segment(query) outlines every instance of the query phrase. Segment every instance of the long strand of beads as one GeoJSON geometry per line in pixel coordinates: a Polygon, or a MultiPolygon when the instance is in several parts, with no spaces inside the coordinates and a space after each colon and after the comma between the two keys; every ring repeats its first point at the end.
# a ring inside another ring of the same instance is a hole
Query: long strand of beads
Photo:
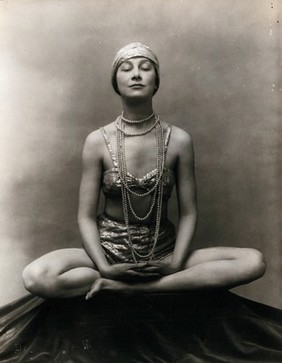
{"type": "MultiPolygon", "coordinates": [[[[153,242],[153,245],[149,253],[145,254],[141,254],[134,248],[130,231],[127,193],[129,197],[129,193],[125,186],[126,186],[126,178],[127,172],[125,155],[124,140],[124,134],[117,129],[117,147],[118,155],[119,171],[121,183],[122,199],[124,218],[128,234],[128,238],[129,244],[134,262],[138,262],[136,256],[144,259],[148,258],[150,261],[153,257],[155,249],[158,239],[161,217],[162,205],[163,187],[163,183],[158,183],[156,192],[157,196],[156,217],[155,230],[153,242]]],[[[162,127],[156,129],[157,149],[157,177],[159,178],[162,174],[163,169],[164,165],[164,155],[165,147],[163,139],[163,131],[162,127]]]]}
{"type": "MultiPolygon", "coordinates": [[[[142,217],[137,215],[132,205],[130,196],[128,192],[127,190],[126,193],[129,208],[134,217],[139,220],[142,221],[146,220],[150,215],[152,212],[156,202],[157,190],[157,188],[156,188],[153,195],[153,200],[149,209],[146,215],[142,217]]],[[[163,175],[160,171],[163,165],[163,159],[161,151],[163,151],[163,146],[161,142],[160,144],[160,138],[158,137],[159,133],[158,132],[158,128],[156,128],[155,134],[156,132],[157,148],[157,173],[156,177],[158,178],[159,176],[158,174],[163,175]]]]}
{"type": "Polygon", "coordinates": [[[137,124],[145,122],[150,120],[155,114],[155,112],[152,113],[152,114],[145,118],[138,120],[130,120],[124,117],[124,110],[123,112],[122,110],[121,119],[127,123],[132,124],[137,124]]]}
{"type": "Polygon", "coordinates": [[[129,244],[134,262],[138,262],[136,256],[143,259],[148,258],[149,260],[150,261],[154,254],[155,249],[158,239],[160,224],[161,218],[162,202],[162,198],[163,186],[161,183],[159,187],[158,199],[156,215],[156,219],[155,230],[152,248],[151,248],[150,252],[146,254],[142,254],[140,253],[134,248],[130,231],[129,221],[128,214],[127,204],[123,193],[126,191],[122,188],[123,199],[124,205],[124,212],[125,222],[128,234],[128,238],[129,244]]]}
{"type": "Polygon", "coordinates": [[[147,220],[148,218],[151,214],[153,210],[156,203],[157,189],[154,192],[151,205],[147,213],[142,217],[138,215],[137,214],[134,209],[132,205],[131,199],[129,194],[126,190],[126,193],[125,191],[127,199],[129,208],[131,212],[134,216],[137,219],[141,221],[147,220]]]}
{"type": "MultiPolygon", "coordinates": [[[[156,188],[159,183],[161,177],[164,164],[164,145],[163,140],[162,140],[158,137],[158,133],[156,129],[157,149],[157,173],[156,177],[159,181],[158,182],[156,186],[155,184],[155,189],[153,188],[150,190],[153,191],[154,189],[153,200],[151,206],[145,216],[142,217],[137,215],[137,214],[134,210],[132,205],[130,195],[131,189],[125,191],[125,195],[126,195],[129,206],[130,209],[132,213],[138,220],[143,221],[147,219],[152,212],[156,201],[157,188],[156,188]]],[[[121,158],[120,163],[122,171],[121,174],[121,178],[124,186],[126,187],[127,185],[126,175],[127,173],[125,160],[125,154],[123,154],[124,157],[121,158]]],[[[133,194],[134,194],[140,197],[146,195],[150,194],[148,193],[137,193],[137,194],[133,191],[132,195],[133,194]]],[[[120,146],[124,146],[123,141],[120,146]]],[[[122,147],[121,149],[123,151],[124,151],[122,147]]]]}
{"type": "MultiPolygon", "coordinates": [[[[160,158],[164,159],[165,151],[165,145],[164,141],[163,128],[160,122],[160,125],[159,125],[161,129],[160,136],[156,137],[161,139],[161,150],[162,156],[159,152],[157,158],[157,168],[158,170],[158,165],[161,164],[161,173],[158,174],[154,185],[151,189],[146,192],[137,192],[130,188],[127,182],[127,178],[126,177],[128,173],[127,172],[126,162],[125,151],[125,141],[124,134],[120,133],[117,132],[117,144],[120,145],[120,155],[117,156],[120,157],[120,164],[124,172],[121,176],[125,185],[126,188],[130,193],[141,197],[146,196],[152,193],[157,187],[162,177],[164,168],[164,161],[163,159],[160,163],[159,158],[160,158]]],[[[158,128],[157,126],[156,129],[158,128]]]]}
{"type": "Polygon", "coordinates": [[[160,223],[161,219],[162,203],[162,199],[163,185],[161,184],[160,183],[158,197],[159,195],[158,201],[156,215],[156,219],[155,230],[152,248],[151,248],[150,252],[146,254],[142,254],[137,251],[134,247],[132,242],[131,235],[129,238],[129,243],[134,261],[136,261],[136,256],[137,256],[144,259],[148,257],[149,261],[150,261],[154,254],[155,249],[157,244],[159,233],[160,223]]]}
{"type": "Polygon", "coordinates": [[[122,185],[121,184],[122,200],[123,209],[124,219],[125,223],[128,237],[129,245],[131,251],[132,257],[135,263],[137,263],[137,261],[136,257],[134,253],[133,245],[131,236],[129,222],[127,204],[126,199],[124,186],[122,185]]]}

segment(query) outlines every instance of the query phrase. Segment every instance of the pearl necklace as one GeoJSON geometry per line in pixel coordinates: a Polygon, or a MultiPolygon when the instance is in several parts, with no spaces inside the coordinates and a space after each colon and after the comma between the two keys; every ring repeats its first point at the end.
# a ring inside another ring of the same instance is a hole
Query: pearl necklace
{"type": "Polygon", "coordinates": [[[124,111],[122,111],[121,118],[124,121],[128,123],[135,124],[142,123],[147,121],[151,119],[155,114],[155,112],[154,112],[146,118],[138,120],[130,120],[124,117],[124,111]]]}
{"type": "Polygon", "coordinates": [[[124,135],[133,137],[136,136],[141,136],[145,135],[154,129],[159,122],[159,116],[155,114],[155,120],[154,124],[152,124],[149,128],[145,130],[140,132],[132,133],[125,131],[124,126],[124,124],[122,128],[121,123],[122,119],[123,120],[121,116],[117,119],[116,124],[117,129],[123,133],[124,135]]]}
{"type": "Polygon", "coordinates": [[[136,196],[141,197],[146,196],[152,193],[157,187],[161,180],[163,175],[164,165],[164,158],[165,150],[164,152],[165,147],[163,126],[162,125],[158,118],[159,127],[156,128],[157,152],[157,169],[158,171],[156,177],[156,182],[154,186],[146,192],[139,193],[130,188],[127,182],[127,171],[125,151],[125,135],[128,136],[123,131],[122,127],[117,124],[117,141],[118,161],[123,173],[121,173],[122,182],[127,190],[132,194],[136,196]],[[122,133],[118,133],[119,130],[122,133]],[[157,133],[158,130],[158,135],[157,133]]]}
{"type": "Polygon", "coordinates": [[[123,211],[125,223],[127,229],[129,244],[134,262],[137,262],[137,257],[150,260],[153,258],[155,248],[157,243],[159,232],[162,208],[163,185],[162,178],[165,161],[165,150],[164,133],[163,128],[158,116],[155,116],[156,120],[155,132],[157,147],[157,158],[156,162],[157,166],[156,181],[151,189],[147,192],[139,193],[133,190],[128,186],[127,179],[128,174],[127,169],[125,151],[125,136],[124,129],[125,125],[121,123],[121,117],[116,125],[116,131],[117,151],[119,175],[121,183],[122,201],[123,211]],[[129,215],[129,210],[137,220],[144,221],[153,213],[154,207],[156,210],[156,219],[153,243],[151,250],[146,254],[141,254],[134,248],[130,232],[129,215]],[[148,195],[153,192],[152,202],[147,213],[143,216],[139,216],[134,209],[131,201],[130,194],[134,194],[136,196],[143,197],[148,195]]]}

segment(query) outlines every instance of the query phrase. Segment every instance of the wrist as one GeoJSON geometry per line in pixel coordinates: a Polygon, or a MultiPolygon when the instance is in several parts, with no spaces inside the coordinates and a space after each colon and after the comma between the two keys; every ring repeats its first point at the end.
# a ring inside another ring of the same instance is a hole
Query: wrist
{"type": "Polygon", "coordinates": [[[101,276],[103,277],[107,277],[108,276],[109,268],[110,270],[110,265],[104,264],[99,266],[98,265],[98,270],[101,276]]]}
{"type": "Polygon", "coordinates": [[[184,263],[182,261],[178,261],[173,259],[172,260],[170,264],[171,268],[172,268],[176,271],[177,271],[181,270],[184,263]]]}

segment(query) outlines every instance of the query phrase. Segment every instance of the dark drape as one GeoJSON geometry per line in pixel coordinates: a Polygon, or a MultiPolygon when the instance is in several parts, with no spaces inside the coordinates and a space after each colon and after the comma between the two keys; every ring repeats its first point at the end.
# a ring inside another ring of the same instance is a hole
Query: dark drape
{"type": "Polygon", "coordinates": [[[108,294],[96,296],[88,302],[81,298],[43,301],[39,298],[28,296],[1,310],[0,362],[75,363],[111,362],[150,363],[200,363],[226,362],[230,363],[249,362],[282,363],[282,311],[238,296],[227,291],[217,290],[184,294],[142,295],[122,295],[108,294]]]}

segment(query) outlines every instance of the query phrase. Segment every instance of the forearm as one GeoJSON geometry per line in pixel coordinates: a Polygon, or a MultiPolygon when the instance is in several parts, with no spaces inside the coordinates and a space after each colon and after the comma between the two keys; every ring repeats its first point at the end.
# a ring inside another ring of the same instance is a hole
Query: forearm
{"type": "Polygon", "coordinates": [[[110,265],[109,264],[106,259],[105,254],[100,242],[100,236],[96,221],[89,217],[83,217],[78,220],[79,227],[83,242],[83,245],[86,251],[97,267],[100,272],[106,267],[110,265]]]}
{"type": "Polygon", "coordinates": [[[178,227],[176,242],[171,262],[171,265],[177,268],[177,269],[181,269],[187,260],[190,245],[194,235],[196,227],[197,219],[196,212],[185,216],[180,217],[178,227]]]}

